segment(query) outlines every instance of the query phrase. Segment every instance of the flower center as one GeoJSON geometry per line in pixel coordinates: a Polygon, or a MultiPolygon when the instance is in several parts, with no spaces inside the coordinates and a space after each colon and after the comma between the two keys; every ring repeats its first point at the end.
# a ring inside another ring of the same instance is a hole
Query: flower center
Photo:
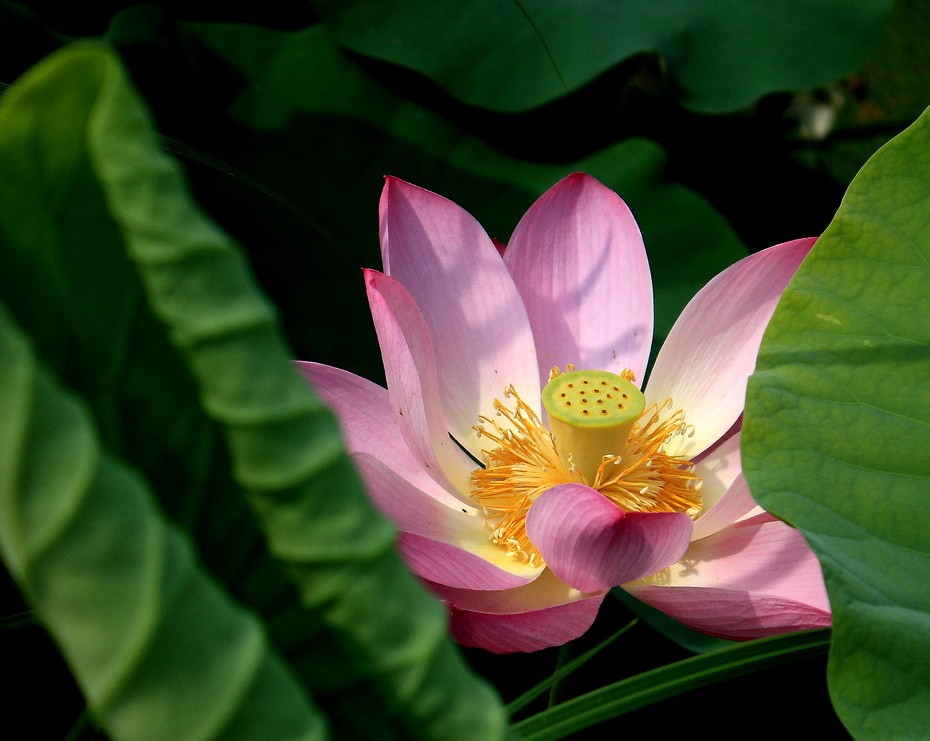
{"type": "Polygon", "coordinates": [[[582,483],[591,486],[627,512],[685,512],[693,516],[701,510],[700,479],[694,474],[691,460],[664,452],[675,436],[692,434],[693,428],[685,423],[682,409],[671,413],[672,399],[646,407],[642,393],[635,387],[631,370],[618,375],[603,371],[577,371],[569,365],[564,374],[555,367],[541,396],[552,428],[547,430],[539,418],[511,386],[506,389],[503,396],[516,400],[510,407],[495,399],[496,417],[504,418],[501,422],[482,415],[477,431],[492,444],[482,451],[484,467],[472,473],[472,496],[484,509],[491,532],[490,540],[506,549],[512,557],[534,566],[542,563],[541,555],[526,536],[525,519],[530,506],[547,488],[564,483],[582,483]]]}

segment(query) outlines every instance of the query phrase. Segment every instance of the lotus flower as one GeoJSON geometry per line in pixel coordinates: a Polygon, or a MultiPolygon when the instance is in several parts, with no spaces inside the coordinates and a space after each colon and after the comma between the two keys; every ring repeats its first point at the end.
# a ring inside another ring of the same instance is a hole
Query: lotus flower
{"type": "Polygon", "coordinates": [[[639,390],[651,347],[653,315],[651,275],[639,229],[624,201],[590,176],[575,173],[552,187],[524,215],[506,248],[490,239],[473,217],[447,199],[391,177],[382,194],[380,231],[384,273],[365,270],[368,295],[385,368],[388,389],[333,367],[302,362],[303,373],[339,416],[348,451],[353,455],[375,503],[399,527],[399,550],[409,566],[450,608],[452,633],[460,643],[500,653],[536,650],[570,641],[589,628],[607,591],[617,585],[696,630],[731,639],[747,639],[830,624],[830,613],[819,564],[798,532],[756,506],[740,471],[739,436],[745,390],[764,330],[782,291],[815,240],[783,243],[743,259],[716,277],[688,304],[658,355],[644,391],[639,390]]]}

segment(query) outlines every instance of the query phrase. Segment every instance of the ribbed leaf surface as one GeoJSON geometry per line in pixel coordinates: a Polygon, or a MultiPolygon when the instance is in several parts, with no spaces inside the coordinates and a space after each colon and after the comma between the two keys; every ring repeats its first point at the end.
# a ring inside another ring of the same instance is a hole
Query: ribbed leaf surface
{"type": "MultiPolygon", "coordinates": [[[[47,305],[11,280],[0,282],[31,329],[40,333],[42,352],[53,355],[55,368],[67,368],[68,355],[55,349],[64,342],[83,360],[70,384],[91,395],[98,378],[86,357],[112,352],[114,377],[146,355],[149,338],[168,356],[179,351],[193,375],[202,409],[224,429],[233,475],[245,489],[264,542],[254,540],[255,524],[242,528],[245,549],[221,504],[224,454],[195,461],[190,482],[198,540],[212,553],[224,547],[238,554],[232,579],[269,618],[268,629],[308,691],[324,706],[336,735],[348,738],[495,739],[507,733],[504,712],[493,690],[470,672],[445,634],[445,612],[416,582],[395,554],[393,528],[372,509],[340,442],[335,422],[293,369],[274,309],[259,291],[238,248],[193,205],[178,166],[155,146],[151,124],[114,56],[103,47],[68,48],[27,75],[5,102],[6,139],[0,153],[18,159],[15,171],[30,194],[27,224],[16,223],[13,209],[0,210],[0,235],[53,299],[47,305]],[[116,244],[119,254],[103,251],[116,264],[129,253],[135,264],[96,272],[79,258],[101,244],[116,244]],[[166,324],[170,343],[151,326],[127,334],[132,341],[110,343],[115,331],[152,310],[166,324]],[[205,516],[199,494],[206,486],[214,493],[205,516]],[[133,292],[137,266],[146,290],[133,292]],[[77,281],[68,264],[83,269],[86,280],[77,281]],[[293,586],[282,591],[281,574],[289,575],[293,586]],[[79,199],[87,209],[69,209],[72,199],[79,199]],[[35,249],[41,258],[34,262],[22,257],[35,249]],[[217,542],[216,518],[227,541],[217,542]],[[95,238],[81,242],[82,226],[95,238]],[[117,300],[99,302],[100,294],[117,300]]],[[[153,420],[128,417],[123,406],[111,404],[112,384],[100,383],[92,402],[96,419],[114,420],[113,442],[121,444],[120,428],[133,434],[153,420]]],[[[190,380],[180,363],[167,377],[155,372],[152,390],[168,409],[190,409],[190,380]]],[[[181,426],[147,438],[150,449],[171,442],[184,463],[184,445],[169,437],[189,428],[181,426]]],[[[228,485],[229,512],[239,513],[240,487],[228,485]]],[[[195,443],[212,434],[197,409],[195,443]]],[[[159,502],[172,500],[170,485],[158,490],[159,502]]],[[[187,646],[196,662],[196,643],[187,646]]]]}
{"type": "Polygon", "coordinates": [[[827,673],[837,714],[857,739],[925,739],[930,722],[930,510],[927,505],[930,482],[930,248],[930,113],[925,112],[914,124],[876,153],[853,181],[836,216],[786,290],[762,341],[757,368],[749,383],[742,443],[744,470],[758,503],[802,530],[821,562],[834,616],[834,641],[827,673]]]}
{"type": "Polygon", "coordinates": [[[189,538],[160,513],[143,479],[101,449],[87,408],[39,367],[28,342],[0,304],[0,552],[62,650],[88,700],[92,712],[114,739],[151,740],[326,739],[325,722],[268,642],[263,627],[256,617],[235,604],[198,562],[189,538]]]}

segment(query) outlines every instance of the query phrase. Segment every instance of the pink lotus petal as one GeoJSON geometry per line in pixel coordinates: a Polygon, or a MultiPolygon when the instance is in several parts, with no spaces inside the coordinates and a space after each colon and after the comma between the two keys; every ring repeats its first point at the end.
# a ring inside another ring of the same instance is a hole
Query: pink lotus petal
{"type": "Polygon", "coordinates": [[[740,520],[745,516],[757,509],[757,505],[751,494],[744,476],[740,473],[733,483],[719,500],[702,514],[695,522],[692,537],[693,542],[712,535],[726,527],[740,520]]]}
{"type": "Polygon", "coordinates": [[[651,345],[653,325],[652,282],[640,230],[624,201],[589,175],[577,173],[564,178],[538,199],[519,223],[503,257],[525,302],[535,338],[542,384],[546,383],[551,367],[572,363],[581,369],[601,369],[619,373],[626,368],[632,369],[638,380],[642,380],[651,345]]]}
{"type": "Polygon", "coordinates": [[[757,508],[741,471],[740,450],[740,431],[736,432],[701,455],[696,461],[694,471],[702,480],[703,484],[700,491],[702,499],[702,509],[694,524],[691,540],[698,540],[714,533],[740,519],[757,508]]]}
{"type": "Polygon", "coordinates": [[[470,488],[470,477],[475,465],[449,436],[443,412],[434,353],[429,331],[417,306],[405,288],[393,278],[372,270],[365,270],[365,276],[371,310],[382,353],[390,400],[399,421],[399,425],[409,448],[428,471],[450,491],[467,492],[470,488]]]}
{"type": "Polygon", "coordinates": [[[676,451],[692,459],[703,482],[703,506],[696,522],[683,513],[625,513],[591,487],[568,483],[544,491],[527,513],[527,533],[548,565],[530,568],[490,542],[485,516],[468,494],[474,461],[449,439],[449,433],[475,457],[484,443],[473,429],[511,384],[528,406],[540,412],[539,390],[553,365],[644,373],[652,326],[650,275],[638,229],[622,201],[590,177],[575,173],[545,193],[519,224],[508,247],[491,240],[471,216],[447,199],[389,177],[381,201],[381,242],[386,274],[366,273],[373,314],[382,347],[390,392],[334,369],[304,366],[339,416],[346,441],[376,505],[402,529],[397,542],[405,561],[451,608],[453,634],[460,642],[498,652],[529,651],[563,643],[583,633],[593,620],[607,588],[618,584],[696,629],[731,638],[747,638],[828,624],[831,617],[819,565],[799,534],[767,514],[759,514],[739,469],[739,430],[746,380],[753,369],[760,338],[783,289],[814,241],[789,242],[745,259],[718,276],[689,303],[659,355],[646,394],[649,403],[671,397],[696,430],[676,451]]]}
{"type": "Polygon", "coordinates": [[[476,592],[452,589],[432,584],[427,585],[442,599],[449,604],[451,615],[450,631],[457,642],[466,646],[481,648],[496,653],[529,652],[563,644],[580,636],[591,626],[606,593],[582,594],[560,581],[547,569],[537,580],[523,587],[499,592],[476,592]]]}
{"type": "MultiPolygon", "coordinates": [[[[400,532],[397,545],[400,553],[411,571],[426,580],[451,587],[475,590],[506,590],[520,587],[530,582],[544,567],[537,568],[535,575],[526,567],[527,574],[518,574],[507,571],[463,547],[463,538],[458,539],[458,545],[409,532],[400,532]]],[[[511,562],[512,566],[522,570],[523,565],[511,562]]],[[[489,547],[502,551],[499,547],[489,543],[489,547]]],[[[486,542],[488,531],[484,530],[486,542]]]]}
{"type": "MultiPolygon", "coordinates": [[[[386,389],[366,379],[341,369],[322,364],[295,360],[294,364],[315,391],[333,412],[339,421],[344,443],[348,452],[367,452],[375,454],[376,450],[384,449],[389,459],[410,451],[402,439],[396,413],[391,409],[386,389]],[[383,430],[386,434],[378,435],[378,430],[383,430]]],[[[416,468],[423,468],[415,463],[416,468]]]]}
{"type": "Polygon", "coordinates": [[[741,473],[741,465],[740,446],[741,432],[738,428],[737,431],[694,458],[694,473],[700,477],[702,481],[701,493],[702,505],[701,517],[705,514],[723,495],[741,473]]]}
{"type": "Polygon", "coordinates": [[[410,568],[421,577],[444,584],[471,589],[505,589],[520,586],[538,577],[544,567],[531,567],[508,556],[505,550],[489,541],[490,533],[481,510],[453,499],[439,490],[423,491],[389,469],[387,465],[369,455],[356,453],[353,457],[373,501],[380,511],[402,531],[399,546],[410,568]]]}
{"type": "Polygon", "coordinates": [[[563,581],[581,591],[593,592],[647,576],[677,561],[687,549],[692,527],[692,519],[685,513],[626,513],[593,488],[580,484],[564,484],[547,489],[532,505],[526,519],[526,533],[551,570],[563,581]]]}
{"type": "Polygon", "coordinates": [[[391,406],[388,391],[380,386],[346,371],[321,364],[297,361],[296,365],[337,417],[346,449],[350,453],[366,453],[379,460],[395,473],[419,489],[431,492],[433,497],[457,505],[459,499],[437,483],[419,459],[415,457],[406,443],[399,422],[401,418],[391,406]]]}
{"type": "Polygon", "coordinates": [[[815,239],[802,239],[777,245],[743,259],[716,276],[692,299],[675,324],[658,355],[646,389],[647,403],[661,402],[668,397],[672,397],[676,409],[684,409],[688,421],[696,426],[693,437],[676,438],[683,445],[677,452],[692,457],[712,444],[731,427],[743,410],[748,376],[753,372],[761,338],[783,290],[814,243],[815,239]]]}
{"type": "Polygon", "coordinates": [[[627,591],[689,626],[712,635],[738,640],[745,640],[792,631],[826,626],[830,624],[830,608],[819,563],[799,532],[767,513],[737,523],[709,537],[694,542],[680,562],[659,574],[639,582],[623,585],[627,591]]]}
{"type": "Polygon", "coordinates": [[[508,614],[484,613],[451,609],[450,631],[454,639],[463,646],[479,648],[498,654],[521,652],[531,652],[562,645],[584,634],[593,623],[604,597],[604,594],[532,612],[508,614]]]}
{"type": "Polygon", "coordinates": [[[767,594],[722,588],[682,587],[668,588],[646,585],[628,589],[633,595],[693,629],[712,636],[739,641],[751,640],[795,631],[829,627],[832,621],[830,612],[793,600],[767,594]]]}
{"type": "Polygon", "coordinates": [[[473,428],[478,422],[477,415],[494,413],[493,400],[503,397],[504,389],[512,383],[526,403],[539,412],[539,382],[534,341],[523,302],[495,246],[474,218],[451,201],[395,178],[388,178],[381,199],[381,243],[385,271],[405,286],[421,310],[436,350],[441,398],[453,437],[477,457],[482,447],[473,428]]]}
{"type": "Polygon", "coordinates": [[[318,364],[298,362],[298,366],[338,417],[347,449],[351,453],[375,505],[402,530],[398,546],[413,571],[424,578],[454,586],[472,589],[505,589],[523,585],[538,575],[543,567],[533,568],[507,557],[503,550],[490,543],[483,513],[470,502],[461,502],[435,481],[412,455],[405,444],[386,390],[366,380],[342,370],[318,364]]]}

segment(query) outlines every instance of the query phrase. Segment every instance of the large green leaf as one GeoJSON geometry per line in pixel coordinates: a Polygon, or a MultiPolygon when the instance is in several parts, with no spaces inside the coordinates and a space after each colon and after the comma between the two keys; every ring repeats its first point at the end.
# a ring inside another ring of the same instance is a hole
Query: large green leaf
{"type": "Polygon", "coordinates": [[[145,475],[166,514],[197,534],[199,554],[236,597],[258,609],[285,602],[289,587],[282,570],[268,557],[260,533],[231,474],[220,431],[200,407],[197,388],[160,323],[149,310],[135,268],[126,256],[123,238],[104,201],[85,141],[87,120],[94,118],[99,82],[87,67],[76,67],[63,76],[60,64],[37,68],[10,88],[0,105],[0,252],[4,269],[0,271],[0,293],[17,322],[28,332],[39,354],[60,380],[87,400],[104,447],[145,475]]]}
{"type": "Polygon", "coordinates": [[[88,128],[88,146],[109,207],[120,226],[154,308],[169,329],[173,343],[182,351],[199,385],[204,409],[224,426],[237,479],[252,493],[251,502],[274,556],[287,565],[305,606],[329,638],[313,672],[304,675],[314,691],[341,690],[337,702],[346,703],[346,689],[356,694],[337,715],[376,738],[493,739],[504,735],[505,721],[501,705],[487,685],[469,672],[446,636],[446,611],[417,583],[396,555],[393,528],[373,510],[340,442],[335,420],[294,369],[278,326],[276,312],[256,286],[239,249],[191,205],[178,164],[158,150],[142,108],[134,103],[111,58],[89,51],[85,63],[101,66],[100,109],[88,128]],[[370,698],[364,715],[353,708],[363,698],[370,698]]]}
{"type": "Polygon", "coordinates": [[[587,83],[623,60],[651,49],[662,54],[672,79],[682,88],[683,103],[697,110],[719,112],[743,107],[769,92],[787,89],[804,89],[832,81],[852,70],[876,42],[891,2],[887,0],[866,0],[853,4],[840,0],[793,0],[765,4],[752,0],[653,0],[646,2],[535,0],[312,0],[327,26],[340,42],[352,50],[419,71],[454,96],[470,104],[506,111],[519,111],[544,104],[587,83]]]}
{"type": "MultiPolygon", "coordinates": [[[[485,683],[469,673],[445,633],[445,613],[404,568],[393,549],[393,529],[371,509],[339,442],[335,424],[292,367],[271,304],[259,293],[237,248],[192,205],[178,167],[156,147],[150,123],[111,52],[101,47],[73,47],[55,55],[25,77],[4,103],[6,155],[29,198],[18,201],[31,209],[17,225],[15,211],[3,212],[5,248],[37,283],[23,291],[11,280],[3,286],[43,340],[42,348],[66,368],[68,354],[57,349],[60,341],[91,357],[110,350],[113,327],[127,320],[127,307],[147,317],[149,298],[197,378],[197,393],[182,368],[180,392],[174,398],[170,374],[164,379],[154,370],[153,403],[184,410],[194,397],[224,426],[236,477],[255,493],[250,502],[265,533],[273,560],[262,542],[248,539],[256,527],[247,519],[245,559],[234,576],[247,582],[255,602],[265,598],[268,629],[302,680],[326,707],[336,734],[353,738],[500,738],[507,724],[499,701],[485,683]],[[121,255],[127,248],[139,265],[150,296],[139,291],[138,278],[115,257],[114,246],[121,255]],[[113,264],[97,273],[81,259],[101,256],[113,264]],[[104,311],[97,305],[126,294],[133,299],[104,311]],[[287,570],[296,586],[282,592],[280,578],[287,570]],[[303,606],[291,595],[298,590],[303,606]]],[[[117,359],[128,367],[153,356],[142,347],[149,340],[171,357],[176,351],[148,318],[140,338],[115,347],[117,359]]],[[[243,553],[235,520],[213,508],[195,524],[200,543],[226,531],[226,549],[243,553]]],[[[115,417],[128,431],[147,424],[113,405],[115,417]]],[[[230,477],[217,476],[216,459],[201,472],[211,486],[230,477]]],[[[231,485],[225,493],[230,510],[239,511],[241,490],[231,485]]],[[[97,381],[90,363],[83,371],[97,381]]],[[[113,384],[102,384],[106,400],[113,384]]],[[[197,410],[198,424],[208,424],[197,410]]],[[[154,447],[164,444],[151,434],[154,447]]]]}
{"type": "Polygon", "coordinates": [[[327,737],[324,720],[268,642],[264,629],[256,617],[233,602],[197,562],[195,550],[184,533],[165,519],[140,476],[101,449],[88,409],[39,367],[32,349],[0,303],[0,553],[58,643],[87,698],[93,714],[113,738],[137,741],[169,739],[322,739],[327,737]]]}
{"type": "Polygon", "coordinates": [[[750,379],[743,432],[744,470],[761,505],[800,528],[821,560],[834,614],[834,644],[829,666],[831,693],[839,716],[858,738],[922,739],[930,726],[930,483],[930,223],[930,117],[926,112],[916,123],[875,154],[852,183],[835,218],[785,292],[762,342],[756,373],[750,379]]]}
{"type": "MultiPolygon", "coordinates": [[[[0,291],[17,321],[29,333],[39,353],[62,381],[87,399],[104,446],[142,471],[158,493],[162,507],[177,520],[195,529],[206,512],[213,518],[221,511],[229,529],[217,536],[227,551],[211,565],[217,570],[235,572],[245,555],[232,557],[228,532],[238,533],[237,543],[248,549],[257,534],[242,506],[233,507],[228,493],[235,487],[228,473],[215,425],[199,409],[196,387],[163,330],[146,305],[135,269],[127,258],[118,226],[109,214],[86,151],[84,122],[94,113],[97,80],[76,72],[67,84],[46,80],[47,74],[38,70],[16,83],[4,98],[0,118],[0,247],[4,268],[0,273],[0,291]]],[[[208,532],[219,533],[219,521],[214,519],[208,532]]]]}

